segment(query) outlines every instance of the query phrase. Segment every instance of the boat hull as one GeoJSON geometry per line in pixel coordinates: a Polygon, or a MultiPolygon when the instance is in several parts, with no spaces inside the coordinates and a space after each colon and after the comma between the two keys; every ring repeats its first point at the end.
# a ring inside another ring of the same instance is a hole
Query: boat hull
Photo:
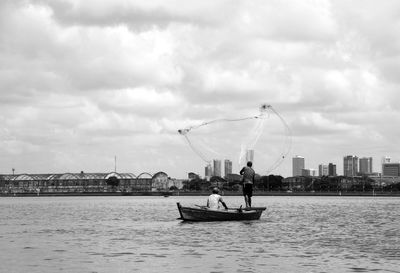
{"type": "Polygon", "coordinates": [[[180,219],[186,221],[235,221],[252,220],[256,220],[260,219],[262,212],[267,208],[263,207],[252,208],[240,209],[218,210],[211,210],[204,207],[197,207],[199,208],[191,207],[184,207],[177,203],[178,208],[180,215],[180,219]]]}

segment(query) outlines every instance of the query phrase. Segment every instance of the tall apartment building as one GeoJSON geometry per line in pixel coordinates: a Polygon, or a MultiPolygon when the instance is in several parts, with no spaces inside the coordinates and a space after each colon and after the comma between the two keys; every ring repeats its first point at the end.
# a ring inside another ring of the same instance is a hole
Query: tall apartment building
{"type": "Polygon", "coordinates": [[[332,163],[329,163],[328,166],[328,175],[331,176],[337,176],[336,169],[336,165],[332,163]]]}
{"type": "Polygon", "coordinates": [[[359,159],[359,173],[362,174],[370,174],[374,171],[372,169],[373,161],[372,157],[364,157],[359,159]]]}
{"type": "Polygon", "coordinates": [[[400,163],[383,163],[382,166],[382,175],[385,176],[393,176],[397,177],[400,176],[400,163]]]}
{"type": "Polygon", "coordinates": [[[246,150],[246,162],[250,161],[253,162],[254,162],[254,150],[250,149],[251,150],[246,150]]]}
{"type": "Polygon", "coordinates": [[[381,165],[382,163],[381,168],[382,166],[381,170],[382,176],[384,172],[383,164],[387,163],[391,163],[391,158],[388,156],[384,156],[383,158],[382,156],[381,165]]]}
{"type": "Polygon", "coordinates": [[[318,174],[320,177],[323,176],[328,176],[329,172],[328,165],[320,164],[318,167],[318,174]]]}
{"type": "Polygon", "coordinates": [[[356,176],[358,172],[358,157],[353,155],[347,155],[349,156],[345,156],[343,160],[343,168],[344,176],[349,176],[347,177],[356,176]]]}
{"type": "Polygon", "coordinates": [[[213,176],[217,176],[221,177],[221,160],[214,159],[213,162],[213,176]]]}
{"type": "Polygon", "coordinates": [[[212,169],[211,164],[207,164],[209,165],[205,166],[205,176],[206,178],[210,178],[212,175],[212,169]]]}
{"type": "Polygon", "coordinates": [[[316,170],[314,169],[302,169],[302,173],[301,175],[303,176],[312,177],[316,176],[316,170]]]}
{"type": "Polygon", "coordinates": [[[387,156],[384,156],[382,159],[382,163],[381,161],[382,164],[387,163],[391,163],[391,157],[387,156]]]}
{"type": "Polygon", "coordinates": [[[224,173],[226,178],[229,174],[232,174],[232,161],[231,161],[227,159],[225,159],[224,164],[224,173]]]}
{"type": "Polygon", "coordinates": [[[305,169],[305,158],[301,156],[296,155],[296,156],[292,158],[292,172],[293,176],[301,176],[302,174],[302,170],[305,169]]]}

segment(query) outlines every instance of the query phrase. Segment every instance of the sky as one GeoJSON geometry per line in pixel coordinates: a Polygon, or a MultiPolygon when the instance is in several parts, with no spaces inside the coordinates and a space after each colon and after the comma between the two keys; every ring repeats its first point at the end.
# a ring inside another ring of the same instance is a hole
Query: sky
{"type": "MultiPolygon", "coordinates": [[[[321,0],[218,1],[164,0],[133,1],[119,0],[6,0],[0,2],[0,174],[25,173],[105,172],[154,173],[163,171],[173,178],[186,178],[189,171],[204,175],[205,162],[193,151],[184,136],[177,133],[178,129],[193,127],[212,120],[241,118],[258,115],[261,104],[272,105],[290,129],[290,150],[282,162],[272,173],[290,177],[293,156],[298,155],[305,157],[305,168],[318,169],[319,164],[336,163],[338,174],[343,174],[343,156],[374,157],[374,171],[379,171],[382,156],[390,156],[393,162],[399,162],[400,103],[400,1],[346,0],[325,1],[321,0]]],[[[255,171],[263,175],[270,163],[281,156],[282,141],[288,137],[277,123],[267,119],[264,134],[270,138],[254,151],[256,155],[269,154],[270,158],[254,164],[255,171]]],[[[225,151],[237,149],[242,142],[235,133],[236,124],[226,122],[217,129],[196,135],[196,130],[189,132],[188,137],[200,137],[204,143],[212,143],[217,150],[235,138],[234,143],[219,151],[223,160],[225,151]]],[[[253,127],[239,125],[251,135],[253,127]]],[[[234,163],[234,171],[238,171],[239,164],[234,163]]]]}

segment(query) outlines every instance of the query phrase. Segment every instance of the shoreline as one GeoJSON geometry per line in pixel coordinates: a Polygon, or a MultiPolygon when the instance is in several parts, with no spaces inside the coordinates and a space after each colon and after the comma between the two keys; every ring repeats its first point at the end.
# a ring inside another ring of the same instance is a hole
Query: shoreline
{"type": "MultiPolygon", "coordinates": [[[[208,192],[194,191],[182,191],[178,192],[82,192],[60,193],[39,193],[41,194],[33,193],[8,193],[10,194],[2,193],[1,192],[0,197],[57,197],[80,196],[84,197],[91,196],[157,196],[165,197],[174,196],[207,196],[211,193],[208,192]]],[[[400,192],[257,192],[259,191],[253,193],[253,196],[324,196],[342,196],[347,197],[351,196],[368,197],[400,197],[400,192]]],[[[242,196],[242,192],[234,192],[224,191],[220,193],[223,196],[242,196]]]]}

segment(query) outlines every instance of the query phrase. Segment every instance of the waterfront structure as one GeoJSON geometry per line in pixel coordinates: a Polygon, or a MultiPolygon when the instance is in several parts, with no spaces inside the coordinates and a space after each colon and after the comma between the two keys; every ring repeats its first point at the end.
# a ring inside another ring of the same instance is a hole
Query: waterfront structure
{"type": "Polygon", "coordinates": [[[329,171],[328,166],[329,165],[321,164],[318,167],[318,174],[321,178],[321,176],[325,176],[329,175],[329,171]]]}
{"type": "Polygon", "coordinates": [[[305,167],[305,158],[301,156],[297,155],[296,156],[292,158],[292,168],[293,176],[300,176],[302,175],[302,171],[305,167]]]}
{"type": "Polygon", "coordinates": [[[159,172],[152,176],[151,181],[152,179],[151,187],[152,191],[168,191],[170,187],[173,183],[170,180],[168,176],[165,172],[159,172]]]}
{"type": "Polygon", "coordinates": [[[231,161],[227,159],[225,159],[224,164],[224,172],[226,178],[229,174],[232,174],[232,161],[231,161]]]}
{"type": "Polygon", "coordinates": [[[358,171],[358,157],[354,155],[348,155],[343,158],[343,166],[344,176],[352,177],[357,175],[358,171]]]}
{"type": "Polygon", "coordinates": [[[246,162],[247,162],[249,161],[254,162],[254,150],[250,149],[248,150],[246,150],[246,162]]]}
{"type": "Polygon", "coordinates": [[[368,174],[372,174],[373,172],[372,168],[373,164],[373,160],[372,157],[363,157],[359,159],[359,173],[362,175],[368,174]]]}
{"type": "Polygon", "coordinates": [[[400,176],[400,163],[383,163],[382,166],[382,176],[389,176],[396,177],[400,176]]]}
{"type": "Polygon", "coordinates": [[[213,161],[213,176],[217,176],[221,177],[221,160],[215,159],[213,161]]]}
{"type": "Polygon", "coordinates": [[[171,185],[177,186],[181,185],[180,181],[172,181],[165,172],[158,172],[153,175],[146,172],[136,175],[129,173],[119,173],[115,172],[107,173],[82,173],[46,174],[26,174],[0,175],[0,192],[9,194],[28,193],[33,193],[37,194],[44,193],[96,193],[119,192],[124,193],[157,191],[164,190],[168,190],[171,185]]]}
{"type": "Polygon", "coordinates": [[[336,165],[332,163],[329,163],[328,166],[328,176],[335,176],[337,175],[336,170],[336,165]]]}

